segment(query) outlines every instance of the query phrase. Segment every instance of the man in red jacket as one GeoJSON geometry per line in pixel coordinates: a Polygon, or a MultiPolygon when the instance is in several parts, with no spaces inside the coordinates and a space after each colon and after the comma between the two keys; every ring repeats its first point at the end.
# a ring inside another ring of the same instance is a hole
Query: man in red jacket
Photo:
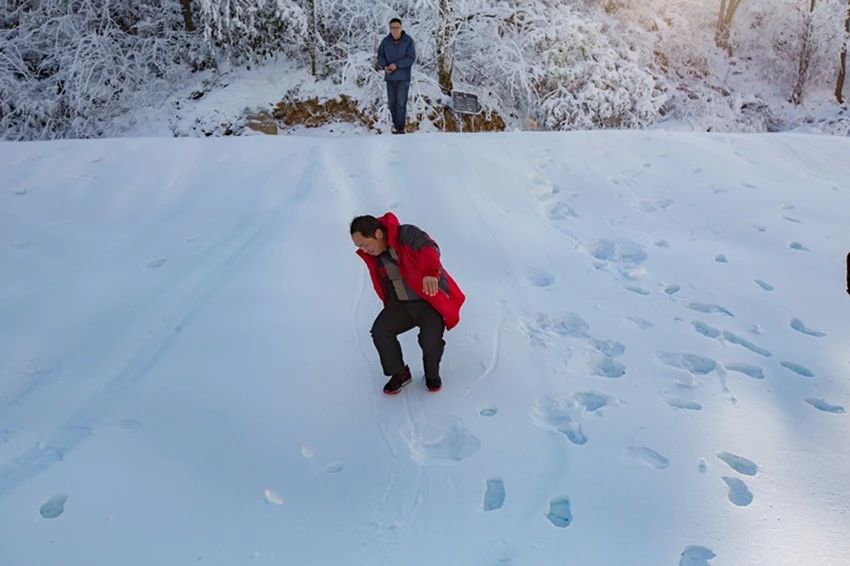
{"type": "Polygon", "coordinates": [[[395,215],[389,212],[378,218],[367,215],[354,218],[350,226],[350,233],[358,254],[367,264],[374,288],[385,306],[374,321],[371,332],[385,375],[391,377],[382,390],[387,394],[395,394],[411,381],[411,374],[408,366],[404,364],[401,348],[396,336],[416,327],[420,329],[418,341],[422,349],[426,388],[433,392],[440,391],[442,384],[439,367],[445,344],[443,336],[445,330],[453,328],[459,322],[459,312],[465,297],[456,283],[441,266],[439,247],[425,232],[413,225],[400,225],[395,215]]]}

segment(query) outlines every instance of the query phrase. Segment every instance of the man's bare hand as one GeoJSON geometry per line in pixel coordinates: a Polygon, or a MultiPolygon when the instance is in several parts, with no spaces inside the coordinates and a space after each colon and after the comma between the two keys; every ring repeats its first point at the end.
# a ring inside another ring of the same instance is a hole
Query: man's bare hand
{"type": "Polygon", "coordinates": [[[423,290],[427,296],[433,296],[437,293],[438,289],[438,278],[431,276],[424,276],[423,279],[423,290]]]}
{"type": "Polygon", "coordinates": [[[390,73],[393,72],[397,69],[397,67],[395,63],[391,63],[387,68],[390,73]]]}

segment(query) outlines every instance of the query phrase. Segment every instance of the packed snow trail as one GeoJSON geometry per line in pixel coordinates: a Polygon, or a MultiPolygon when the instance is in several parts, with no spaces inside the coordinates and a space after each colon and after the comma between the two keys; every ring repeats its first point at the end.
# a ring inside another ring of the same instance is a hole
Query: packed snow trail
{"type": "Polygon", "coordinates": [[[542,134],[369,136],[344,138],[139,139],[0,144],[0,453],[0,564],[176,563],[551,564],[785,564],[849,562],[850,362],[850,304],[843,285],[850,204],[850,139],[796,135],[730,136],[655,131],[542,134]],[[368,328],[381,307],[346,231],[353,215],[388,211],[426,230],[441,245],[442,259],[468,296],[458,328],[447,333],[441,393],[425,391],[415,330],[400,339],[415,379],[398,397],[387,398],[368,328]]]}

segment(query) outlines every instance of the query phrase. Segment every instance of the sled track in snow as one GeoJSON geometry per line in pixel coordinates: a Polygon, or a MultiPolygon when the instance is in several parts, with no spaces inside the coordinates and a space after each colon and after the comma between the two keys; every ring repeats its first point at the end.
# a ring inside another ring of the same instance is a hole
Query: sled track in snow
{"type": "Polygon", "coordinates": [[[85,402],[82,409],[55,430],[48,438],[14,460],[0,467],[0,498],[8,494],[11,490],[61,461],[91,434],[100,416],[117,396],[137,382],[155,365],[172,345],[183,329],[187,328],[195,316],[229,278],[236,267],[258,249],[257,243],[277,226],[282,226],[281,218],[308,194],[309,180],[318,168],[314,149],[294,193],[277,207],[260,226],[239,241],[239,235],[252,224],[249,219],[242,220],[224,241],[237,241],[223,259],[209,271],[208,275],[191,295],[195,299],[166,331],[160,333],[150,346],[139,352],[125,367],[106,382],[100,389],[100,393],[85,402]]]}

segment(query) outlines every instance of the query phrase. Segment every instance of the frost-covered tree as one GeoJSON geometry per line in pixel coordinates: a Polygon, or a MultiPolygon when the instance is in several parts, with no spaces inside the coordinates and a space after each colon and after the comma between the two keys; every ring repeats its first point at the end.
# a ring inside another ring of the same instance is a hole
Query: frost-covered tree
{"type": "Polygon", "coordinates": [[[850,39],[850,0],[848,0],[848,4],[845,10],[844,19],[844,29],[843,40],[841,44],[839,59],[839,67],[835,91],[835,96],[839,104],[843,104],[844,100],[843,95],[843,89],[845,80],[846,72],[847,44],[850,39]]]}
{"type": "Polygon", "coordinates": [[[218,49],[220,54],[236,61],[265,59],[279,53],[292,53],[305,47],[309,32],[309,19],[315,12],[308,9],[314,0],[199,0],[200,9],[199,14],[203,24],[205,37],[210,44],[218,49]]]}
{"type": "Polygon", "coordinates": [[[731,57],[732,51],[730,43],[730,32],[733,20],[742,0],[720,0],[720,4],[716,26],[716,32],[715,39],[717,46],[726,50],[731,57]]]}
{"type": "Polygon", "coordinates": [[[436,45],[437,80],[440,88],[445,94],[449,94],[453,89],[452,77],[454,42],[458,25],[455,14],[453,0],[437,0],[437,27],[435,31],[436,45]]]}
{"type": "Polygon", "coordinates": [[[5,0],[0,17],[0,136],[6,139],[46,139],[58,137],[90,137],[107,134],[109,120],[135,106],[148,103],[154,93],[160,99],[184,78],[189,69],[203,65],[206,60],[202,43],[185,32],[179,3],[172,0],[139,0],[132,2],[114,2],[107,0],[5,0]]]}
{"type": "Polygon", "coordinates": [[[619,36],[618,29],[601,19],[598,9],[565,6],[561,3],[540,0],[527,2],[504,2],[486,37],[479,37],[475,59],[476,66],[485,70],[482,79],[475,82],[493,88],[501,100],[517,109],[521,118],[528,117],[542,127],[558,129],[637,127],[648,124],[656,119],[664,97],[657,89],[654,77],[640,65],[637,55],[619,36]]]}
{"type": "Polygon", "coordinates": [[[809,7],[807,12],[804,17],[804,23],[802,35],[798,67],[798,76],[790,100],[793,104],[798,105],[802,102],[805,85],[808,76],[813,54],[812,51],[813,42],[811,37],[813,32],[812,25],[813,16],[815,9],[816,0],[809,0],[809,7]]]}
{"type": "Polygon", "coordinates": [[[184,25],[187,32],[193,32],[195,28],[192,16],[191,4],[191,0],[180,0],[181,4],[182,12],[184,20],[184,25]]]}

